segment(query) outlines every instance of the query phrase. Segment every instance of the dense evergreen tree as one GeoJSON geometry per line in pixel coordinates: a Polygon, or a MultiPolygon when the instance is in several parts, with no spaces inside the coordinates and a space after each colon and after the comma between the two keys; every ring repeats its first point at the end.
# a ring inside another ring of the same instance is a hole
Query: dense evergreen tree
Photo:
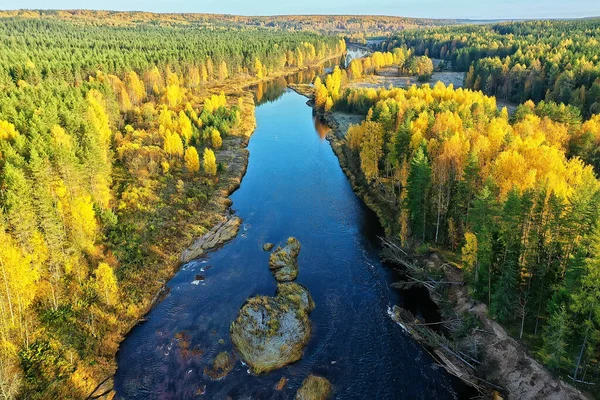
{"type": "Polygon", "coordinates": [[[410,170],[407,182],[407,192],[406,203],[410,214],[411,226],[411,231],[415,237],[420,237],[425,241],[427,225],[427,210],[428,206],[427,201],[431,186],[431,168],[427,157],[422,148],[419,148],[415,154],[411,161],[410,170]]]}

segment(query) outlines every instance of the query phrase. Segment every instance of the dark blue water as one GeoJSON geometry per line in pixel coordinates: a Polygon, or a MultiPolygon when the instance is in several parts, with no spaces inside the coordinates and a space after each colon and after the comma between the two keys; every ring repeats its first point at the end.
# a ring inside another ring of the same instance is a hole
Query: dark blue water
{"type": "Polygon", "coordinates": [[[402,302],[397,293],[389,288],[391,271],[379,262],[377,235],[383,234],[375,216],[355,195],[328,142],[322,138],[323,126],[314,120],[305,98],[287,90],[277,100],[265,103],[256,109],[257,129],[249,143],[250,158],[247,172],[240,187],[232,196],[234,212],[245,222],[236,239],[205,257],[185,265],[168,284],[171,293],[147,315],[147,321],[135,328],[121,345],[115,382],[118,398],[135,399],[178,399],[197,398],[197,389],[205,390],[204,398],[224,399],[228,398],[291,399],[304,378],[311,372],[326,377],[335,387],[334,399],[456,399],[454,382],[388,315],[388,307],[402,302]],[[222,380],[212,381],[202,372],[220,351],[233,351],[229,335],[229,326],[248,297],[259,294],[274,295],[276,285],[268,267],[269,254],[260,248],[264,242],[283,243],[290,236],[296,236],[301,242],[299,282],[308,288],[317,306],[311,314],[313,333],[302,360],[269,374],[257,376],[249,374],[246,366],[237,360],[234,370],[222,380]],[[283,375],[290,380],[281,392],[273,388],[283,375]],[[196,274],[204,274],[205,280],[198,285],[192,284],[196,274]]]}

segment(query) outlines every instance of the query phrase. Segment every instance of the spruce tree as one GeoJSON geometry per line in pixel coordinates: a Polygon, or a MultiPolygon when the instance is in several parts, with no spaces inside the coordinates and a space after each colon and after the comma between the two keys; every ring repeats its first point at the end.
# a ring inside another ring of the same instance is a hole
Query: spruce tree
{"type": "Polygon", "coordinates": [[[407,187],[406,206],[408,209],[410,217],[412,234],[416,237],[420,238],[424,241],[426,240],[427,222],[427,204],[428,196],[431,186],[431,169],[429,161],[423,149],[419,148],[416,153],[411,162],[409,174],[407,182],[407,187]]]}
{"type": "Polygon", "coordinates": [[[538,353],[547,367],[555,371],[559,370],[565,366],[567,362],[568,346],[569,333],[571,328],[569,322],[568,314],[564,303],[551,317],[547,326],[545,333],[542,347],[538,353]]]}

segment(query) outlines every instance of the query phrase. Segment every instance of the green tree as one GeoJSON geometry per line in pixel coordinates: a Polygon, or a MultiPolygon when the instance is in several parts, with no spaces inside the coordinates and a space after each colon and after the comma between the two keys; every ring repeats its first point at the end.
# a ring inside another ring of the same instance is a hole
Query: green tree
{"type": "Polygon", "coordinates": [[[547,367],[555,371],[559,370],[568,365],[567,354],[568,356],[568,343],[570,330],[571,328],[566,307],[563,303],[559,308],[551,317],[547,326],[544,337],[544,342],[539,352],[540,356],[547,367]]]}
{"type": "Polygon", "coordinates": [[[412,234],[416,237],[420,237],[424,241],[426,240],[427,222],[428,195],[431,188],[431,167],[429,161],[422,148],[419,148],[411,161],[410,170],[407,182],[407,189],[406,206],[409,210],[412,234]]]}

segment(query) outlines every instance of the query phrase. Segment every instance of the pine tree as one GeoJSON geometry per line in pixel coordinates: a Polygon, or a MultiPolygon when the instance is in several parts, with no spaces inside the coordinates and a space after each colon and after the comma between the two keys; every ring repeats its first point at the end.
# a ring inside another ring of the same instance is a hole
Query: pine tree
{"type": "Polygon", "coordinates": [[[410,121],[408,118],[400,127],[397,132],[394,141],[394,155],[397,161],[401,163],[406,160],[410,157],[410,144],[411,140],[410,121]]]}
{"type": "Polygon", "coordinates": [[[455,200],[451,204],[449,213],[456,222],[460,229],[467,230],[470,209],[471,209],[475,196],[479,190],[480,169],[477,157],[474,153],[470,153],[467,159],[467,164],[464,169],[462,178],[457,184],[455,200]]]}
{"type": "Polygon", "coordinates": [[[584,355],[593,351],[594,345],[597,340],[600,336],[600,258],[597,251],[600,250],[600,236],[597,232],[593,249],[594,251],[591,258],[587,260],[580,286],[571,290],[571,310],[579,315],[582,322],[580,334],[582,337],[578,355],[574,364],[573,379],[577,380],[579,376],[579,372],[584,359],[584,355]]]}
{"type": "Polygon", "coordinates": [[[501,220],[500,238],[502,245],[502,251],[500,265],[500,278],[497,283],[493,288],[491,307],[490,312],[502,322],[509,322],[514,320],[519,302],[519,272],[520,248],[522,232],[522,219],[523,213],[521,207],[521,199],[519,194],[516,190],[512,190],[509,194],[503,208],[500,220],[501,220]]]}
{"type": "Polygon", "coordinates": [[[474,295],[478,298],[486,301],[489,305],[491,302],[491,292],[492,266],[494,254],[492,246],[495,226],[496,212],[496,205],[490,190],[486,185],[473,202],[473,206],[469,214],[469,225],[472,231],[477,236],[478,250],[474,284],[473,282],[474,295]]]}
{"type": "Polygon", "coordinates": [[[34,237],[37,233],[37,225],[36,214],[32,199],[33,199],[31,185],[21,169],[14,167],[11,163],[6,163],[4,167],[4,182],[6,186],[5,197],[6,211],[9,222],[16,237],[20,244],[27,248],[32,249],[34,237]]]}
{"type": "Polygon", "coordinates": [[[501,273],[500,278],[492,288],[490,312],[495,317],[502,322],[510,322],[514,320],[516,316],[516,311],[518,304],[518,281],[519,277],[518,272],[518,265],[515,264],[514,260],[510,260],[504,264],[501,273]]]}

